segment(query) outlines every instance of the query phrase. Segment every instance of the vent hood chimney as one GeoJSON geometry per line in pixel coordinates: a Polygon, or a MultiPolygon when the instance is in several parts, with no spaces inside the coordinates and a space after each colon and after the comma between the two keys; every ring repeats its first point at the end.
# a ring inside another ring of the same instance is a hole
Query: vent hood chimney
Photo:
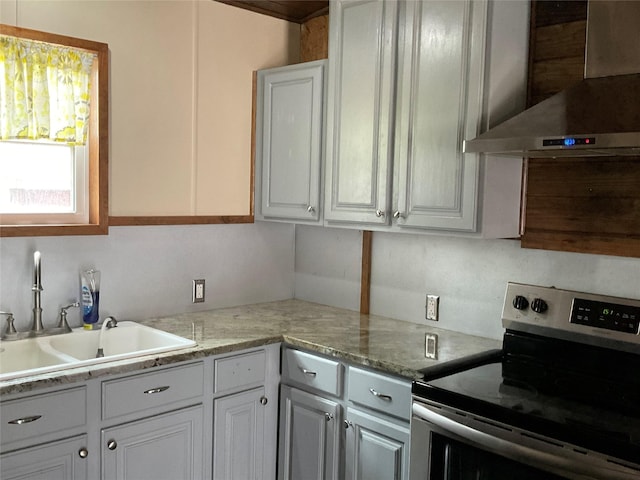
{"type": "Polygon", "coordinates": [[[588,0],[585,76],[583,81],[543,101],[471,140],[464,141],[463,151],[530,157],[595,156],[640,155],[640,1],[588,0]]]}

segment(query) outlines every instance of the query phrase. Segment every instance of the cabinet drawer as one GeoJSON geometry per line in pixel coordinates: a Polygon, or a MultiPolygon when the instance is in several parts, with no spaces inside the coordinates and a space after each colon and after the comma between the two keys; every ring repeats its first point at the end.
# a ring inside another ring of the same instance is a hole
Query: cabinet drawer
{"type": "Polygon", "coordinates": [[[214,360],[214,392],[217,393],[236,390],[242,387],[249,387],[264,384],[266,361],[265,350],[218,359],[214,360]]]}
{"type": "Polygon", "coordinates": [[[203,394],[204,371],[202,362],[180,367],[174,367],[157,372],[140,374],[115,380],[106,381],[102,383],[102,419],[108,419],[140,411],[144,411],[155,408],[170,406],[175,403],[192,399],[198,400],[203,394]]]}
{"type": "Polygon", "coordinates": [[[283,357],[282,370],[283,382],[289,381],[337,396],[341,396],[342,392],[343,370],[343,365],[337,361],[324,358],[296,350],[290,349],[285,349],[283,357]]]}
{"type": "Polygon", "coordinates": [[[409,419],[411,406],[411,382],[394,378],[354,367],[350,367],[349,372],[349,382],[348,399],[353,402],[400,418],[409,419]]]}
{"type": "Polygon", "coordinates": [[[58,433],[62,436],[69,430],[84,426],[87,420],[86,387],[82,387],[66,390],[9,401],[0,403],[2,427],[1,442],[3,447],[14,442],[31,439],[40,441],[49,434],[58,433]]]}

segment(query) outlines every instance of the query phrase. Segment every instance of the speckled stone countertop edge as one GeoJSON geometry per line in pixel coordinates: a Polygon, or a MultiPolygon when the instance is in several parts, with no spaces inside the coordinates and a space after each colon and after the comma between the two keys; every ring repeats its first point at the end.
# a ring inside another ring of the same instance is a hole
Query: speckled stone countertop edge
{"type": "Polygon", "coordinates": [[[379,360],[373,359],[365,355],[357,354],[337,349],[324,345],[320,345],[315,343],[292,337],[284,334],[283,343],[287,345],[331,357],[354,364],[370,368],[385,373],[399,376],[412,380],[421,378],[423,374],[418,370],[410,368],[401,364],[384,360],[379,360]]]}

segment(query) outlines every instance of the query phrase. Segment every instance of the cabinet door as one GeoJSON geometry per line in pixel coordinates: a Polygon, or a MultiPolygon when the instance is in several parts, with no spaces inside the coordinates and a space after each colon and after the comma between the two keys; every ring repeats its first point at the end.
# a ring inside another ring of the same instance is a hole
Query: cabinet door
{"type": "Polygon", "coordinates": [[[36,447],[28,448],[0,456],[0,477],[4,480],[87,480],[88,465],[87,438],[85,435],[62,441],[57,441],[36,447]]]}
{"type": "Polygon", "coordinates": [[[339,476],[339,463],[340,425],[341,421],[340,406],[334,401],[283,385],[281,389],[280,412],[279,464],[279,480],[337,480],[339,476]]]}
{"type": "Polygon", "coordinates": [[[406,2],[400,50],[396,128],[396,176],[397,197],[394,201],[394,213],[399,227],[415,227],[462,231],[474,231],[476,227],[476,215],[478,192],[479,158],[477,154],[466,154],[461,151],[464,138],[473,138],[479,131],[482,107],[487,6],[485,1],[430,1],[406,2]]]}
{"type": "Polygon", "coordinates": [[[324,73],[326,60],[260,71],[258,77],[256,140],[256,196],[258,217],[265,219],[282,219],[317,223],[320,218],[321,181],[320,177],[323,141],[324,73]]]}
{"type": "Polygon", "coordinates": [[[101,434],[102,464],[102,480],[138,480],[142,479],[171,480],[179,479],[190,480],[201,479],[203,475],[203,413],[201,405],[162,415],[156,416],[143,420],[103,429],[101,434]]]}
{"type": "Polygon", "coordinates": [[[215,480],[251,480],[271,478],[274,473],[265,471],[265,422],[267,403],[264,387],[220,398],[214,400],[213,472],[215,480]]]}
{"type": "Polygon", "coordinates": [[[323,215],[328,222],[355,222],[382,225],[389,224],[390,192],[395,67],[397,39],[398,2],[378,0],[338,0],[330,3],[328,106],[325,210],[323,215]]]}
{"type": "Polygon", "coordinates": [[[393,421],[377,417],[367,413],[349,408],[347,412],[346,461],[346,472],[345,479],[350,480],[408,480],[410,437],[409,422],[393,421]]]}

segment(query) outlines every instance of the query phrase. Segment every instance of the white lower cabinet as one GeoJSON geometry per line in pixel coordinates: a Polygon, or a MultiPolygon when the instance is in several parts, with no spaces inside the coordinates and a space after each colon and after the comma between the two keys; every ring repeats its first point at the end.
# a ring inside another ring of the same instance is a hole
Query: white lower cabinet
{"type": "Polygon", "coordinates": [[[133,480],[150,479],[159,480],[163,479],[170,480],[175,479],[194,480],[203,478],[202,458],[203,452],[203,413],[202,404],[194,407],[188,408],[138,421],[103,429],[101,435],[102,479],[107,480],[133,480]]]}
{"type": "Polygon", "coordinates": [[[275,344],[247,350],[169,366],[77,382],[67,388],[42,390],[34,394],[15,394],[3,396],[0,402],[0,479],[5,480],[199,480],[274,480],[277,475],[280,480],[391,480],[408,479],[410,381],[349,365],[335,359],[285,347],[282,356],[282,383],[279,388],[280,344],[275,344]]]}
{"type": "Polygon", "coordinates": [[[280,409],[279,470],[279,478],[289,480],[303,479],[314,480],[339,480],[339,450],[341,433],[341,407],[337,402],[317,395],[283,385],[281,389],[280,409]]]}
{"type": "Polygon", "coordinates": [[[65,440],[56,441],[34,447],[22,449],[15,452],[0,455],[0,477],[4,480],[88,480],[88,460],[86,456],[87,435],[83,435],[65,440]]]}
{"type": "Polygon", "coordinates": [[[245,480],[276,479],[277,422],[280,344],[275,344],[200,360],[74,383],[67,388],[6,395],[0,399],[0,479],[5,480],[197,480],[204,479],[245,480]]]}
{"type": "Polygon", "coordinates": [[[83,385],[10,399],[3,399],[0,403],[0,445],[0,478],[29,480],[84,479],[88,478],[89,447],[87,431],[87,388],[83,385]]]}
{"type": "Polygon", "coordinates": [[[346,445],[345,478],[357,480],[400,480],[409,478],[409,447],[410,431],[408,422],[389,418],[381,418],[366,412],[348,408],[346,419],[346,445]]]}
{"type": "Polygon", "coordinates": [[[280,346],[276,344],[241,353],[215,358],[213,364],[214,369],[213,374],[213,431],[212,448],[213,480],[274,480],[276,475],[277,422],[279,354],[280,346]]]}
{"type": "Polygon", "coordinates": [[[213,470],[215,479],[238,480],[267,478],[263,469],[265,453],[265,404],[266,400],[264,387],[255,389],[224,397],[214,400],[213,470]]]}
{"type": "Polygon", "coordinates": [[[309,479],[314,480],[344,479],[349,480],[408,480],[410,440],[410,421],[411,381],[344,364],[333,359],[285,347],[282,357],[282,379],[280,406],[279,480],[309,479]]]}

